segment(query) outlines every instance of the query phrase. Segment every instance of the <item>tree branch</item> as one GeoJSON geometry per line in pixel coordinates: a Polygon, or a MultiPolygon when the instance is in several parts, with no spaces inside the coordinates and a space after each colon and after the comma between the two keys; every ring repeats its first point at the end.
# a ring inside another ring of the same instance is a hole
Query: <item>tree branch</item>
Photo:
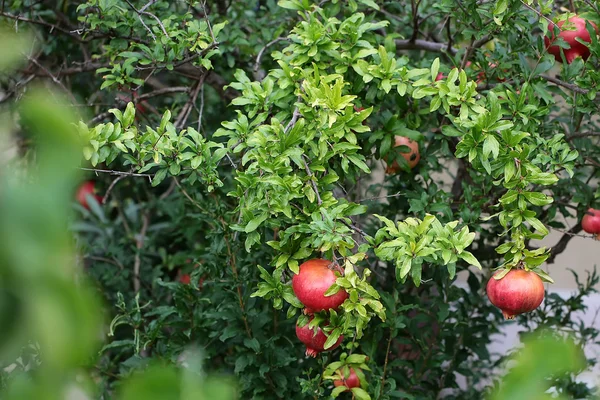
{"type": "Polygon", "coordinates": [[[581,133],[575,133],[570,135],[565,138],[568,142],[569,141],[576,138],[589,137],[596,137],[600,136],[600,132],[583,132],[581,133]]]}
{"type": "Polygon", "coordinates": [[[557,85],[568,89],[574,92],[582,94],[587,94],[589,90],[581,88],[577,85],[568,83],[553,77],[546,75],[540,75],[540,77],[548,81],[557,85]]]}
{"type": "Polygon", "coordinates": [[[144,244],[146,234],[150,221],[149,215],[147,212],[142,215],[142,227],[136,239],[136,249],[137,249],[134,262],[133,281],[134,287],[134,291],[137,293],[140,289],[140,273],[141,260],[140,253],[142,248],[144,244]]]}
{"type": "Polygon", "coordinates": [[[267,48],[281,41],[287,41],[288,39],[284,37],[278,37],[265,45],[259,52],[256,59],[253,70],[254,79],[257,81],[262,81],[263,78],[264,80],[264,73],[260,74],[259,73],[260,63],[263,55],[267,48]]]}
{"type": "Polygon", "coordinates": [[[314,179],[314,176],[308,165],[307,158],[307,157],[303,155],[305,167],[306,172],[309,177],[312,186],[317,198],[318,204],[320,207],[322,203],[322,200],[319,193],[318,188],[314,179]]]}
{"type": "Polygon", "coordinates": [[[448,45],[445,43],[441,43],[426,41],[427,40],[416,39],[413,43],[409,40],[396,40],[395,42],[397,50],[422,50],[436,52],[444,53],[448,53],[454,55],[459,51],[453,47],[448,48],[448,45]]]}
{"type": "Polygon", "coordinates": [[[556,245],[551,248],[550,255],[546,262],[548,264],[553,264],[556,257],[565,250],[570,240],[579,233],[582,229],[581,221],[579,222],[569,230],[563,233],[563,235],[556,245]]]}

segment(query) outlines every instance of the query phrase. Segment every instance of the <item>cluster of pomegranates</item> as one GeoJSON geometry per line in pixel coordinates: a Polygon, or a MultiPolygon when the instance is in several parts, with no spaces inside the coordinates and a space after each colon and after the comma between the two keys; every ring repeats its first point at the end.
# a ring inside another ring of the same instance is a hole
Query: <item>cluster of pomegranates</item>
{"type": "MultiPolygon", "coordinates": [[[[309,322],[314,318],[313,314],[317,312],[333,310],[337,310],[348,297],[348,293],[343,288],[333,295],[329,296],[325,296],[326,291],[335,283],[337,278],[336,274],[332,268],[338,265],[323,259],[313,259],[300,264],[298,274],[294,275],[292,279],[292,288],[294,293],[298,299],[305,307],[305,314],[310,315],[309,322]]],[[[335,344],[326,350],[324,347],[327,337],[321,328],[317,326],[314,330],[307,324],[300,326],[297,322],[296,329],[296,334],[298,338],[306,347],[306,355],[312,357],[316,357],[318,353],[328,350],[332,350],[338,347],[344,339],[342,335],[335,344]]]]}

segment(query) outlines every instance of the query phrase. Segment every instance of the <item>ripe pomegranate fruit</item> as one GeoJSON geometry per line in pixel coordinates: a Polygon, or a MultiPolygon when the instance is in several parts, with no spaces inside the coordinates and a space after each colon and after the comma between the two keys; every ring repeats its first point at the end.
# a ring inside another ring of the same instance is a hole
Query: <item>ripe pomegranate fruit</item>
{"type": "Polygon", "coordinates": [[[356,387],[360,387],[360,380],[353,367],[349,367],[349,373],[347,377],[344,376],[343,367],[337,371],[341,378],[334,381],[334,387],[344,386],[348,389],[344,390],[347,392],[356,387]]]}
{"type": "Polygon", "coordinates": [[[292,281],[292,286],[294,293],[301,303],[309,309],[308,312],[312,313],[332,309],[336,309],[347,299],[348,294],[344,289],[340,289],[337,293],[331,296],[324,296],[325,292],[335,283],[337,276],[329,267],[332,266],[332,262],[324,259],[314,259],[305,262],[299,266],[299,273],[293,276],[292,281]]]}
{"type": "Polygon", "coordinates": [[[583,218],[581,222],[583,230],[588,233],[595,234],[597,239],[600,239],[600,210],[596,210],[592,208],[589,208],[583,218]]]}
{"type": "MultiPolygon", "coordinates": [[[[540,305],[544,298],[544,286],[540,277],[533,272],[520,269],[513,269],[501,279],[497,280],[493,277],[489,279],[486,289],[489,300],[492,304],[501,309],[505,319],[513,319],[516,315],[534,310],[540,305]]],[[[501,273],[498,270],[494,275],[501,273]]]]}
{"type": "Polygon", "coordinates": [[[315,358],[319,352],[330,351],[338,347],[343,342],[343,336],[342,334],[334,345],[327,349],[323,348],[327,338],[328,338],[320,327],[318,327],[314,330],[309,327],[309,323],[301,327],[296,323],[296,334],[298,338],[306,347],[306,356],[315,358]]]}
{"type": "Polygon", "coordinates": [[[97,202],[100,203],[102,202],[102,197],[95,194],[95,183],[92,181],[85,181],[78,189],[76,195],[76,200],[85,208],[89,210],[90,208],[87,199],[87,195],[94,196],[97,202]]]}
{"type": "MultiPolygon", "coordinates": [[[[562,30],[558,36],[564,40],[570,47],[569,49],[563,49],[567,63],[570,64],[575,58],[579,56],[586,60],[590,55],[590,51],[588,47],[575,39],[578,38],[586,42],[591,43],[591,38],[586,26],[586,20],[578,16],[574,16],[566,19],[555,24],[562,30]],[[562,28],[565,23],[568,23],[564,30],[562,28]]],[[[552,43],[557,39],[553,33],[554,26],[552,23],[549,27],[551,38],[544,37],[545,45],[549,53],[553,55],[558,62],[563,62],[560,53],[562,48],[552,43]]],[[[597,31],[596,25],[592,23],[592,24],[597,31]]]]}
{"type": "MultiPolygon", "coordinates": [[[[395,142],[394,147],[405,146],[409,147],[409,152],[402,152],[400,153],[405,159],[408,163],[410,169],[414,168],[418,163],[420,159],[420,155],[419,150],[418,143],[406,137],[400,136],[395,136],[395,142]]],[[[400,167],[396,160],[391,164],[393,165],[388,165],[385,172],[389,174],[397,173],[400,169],[400,167]]]]}

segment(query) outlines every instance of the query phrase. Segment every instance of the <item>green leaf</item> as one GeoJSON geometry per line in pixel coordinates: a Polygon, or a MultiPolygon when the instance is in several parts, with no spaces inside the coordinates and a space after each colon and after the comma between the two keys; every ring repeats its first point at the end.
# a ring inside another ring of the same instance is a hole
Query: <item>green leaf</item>
{"type": "Polygon", "coordinates": [[[439,58],[436,58],[433,62],[431,68],[431,80],[434,81],[436,80],[439,70],[440,65],[440,61],[439,58]]]}
{"type": "Polygon", "coordinates": [[[152,179],[152,185],[153,187],[157,186],[164,180],[167,175],[168,169],[166,168],[164,168],[157,171],[157,172],[152,179]]]}
{"type": "Polygon", "coordinates": [[[498,157],[499,153],[499,143],[497,139],[492,135],[488,135],[484,142],[483,147],[483,153],[486,157],[487,156],[491,153],[494,159],[498,157]]]}
{"type": "MultiPolygon", "coordinates": [[[[410,271],[412,263],[412,258],[408,257],[405,257],[403,261],[399,270],[399,275],[402,280],[410,271]]],[[[398,264],[396,268],[398,269],[398,264]]]]}
{"type": "Polygon", "coordinates": [[[479,262],[472,253],[471,253],[467,251],[464,251],[458,255],[459,257],[471,265],[478,267],[481,271],[482,268],[479,262]]]}
{"type": "Polygon", "coordinates": [[[364,389],[357,387],[351,389],[353,396],[357,400],[371,400],[371,396],[364,389]]]}
{"type": "Polygon", "coordinates": [[[536,206],[542,206],[547,205],[552,203],[553,201],[552,197],[546,195],[542,193],[534,192],[523,192],[522,195],[532,204],[536,206]]]}
{"type": "Polygon", "coordinates": [[[335,328],[330,334],[326,341],[324,345],[324,349],[328,349],[332,347],[338,340],[341,335],[341,329],[339,328],[335,328]]]}
{"type": "Polygon", "coordinates": [[[264,213],[256,217],[249,222],[244,229],[245,233],[249,233],[254,231],[267,219],[268,215],[267,213],[264,213]]]}

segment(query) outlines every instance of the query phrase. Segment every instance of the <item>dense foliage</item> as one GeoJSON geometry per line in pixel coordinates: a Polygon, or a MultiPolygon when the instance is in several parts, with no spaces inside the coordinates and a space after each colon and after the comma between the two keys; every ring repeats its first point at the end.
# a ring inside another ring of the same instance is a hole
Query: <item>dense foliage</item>
{"type": "MultiPolygon", "coordinates": [[[[71,201],[78,215],[70,220],[81,266],[106,306],[103,348],[88,364],[96,397],[111,398],[119,391],[126,398],[152,394],[152,378],[175,381],[188,370],[234,375],[239,398],[313,398],[344,397],[345,386],[333,386],[339,370],[357,369],[361,384],[350,392],[355,399],[517,398],[499,382],[506,355],[490,354],[489,345],[503,322],[501,311],[490,304],[483,290],[494,269],[499,279],[515,268],[531,270],[547,283],[553,280],[541,266],[552,263],[582,226],[566,227],[565,218],[581,219],[588,208],[598,205],[596,93],[600,48],[590,22],[590,58],[560,64],[545,48],[544,37],[552,34],[551,20],[568,5],[589,21],[600,23],[598,8],[589,2],[477,1],[282,0],[236,1],[97,0],[3,1],[0,16],[10,29],[31,35],[14,58],[25,57],[23,65],[2,75],[3,104],[15,100],[21,163],[45,165],[34,149],[45,126],[34,117],[60,111],[26,102],[34,82],[45,79],[86,115],[75,124],[55,123],[59,130],[75,130],[86,178],[94,180],[101,202],[89,195],[85,206],[71,201]],[[307,314],[290,284],[303,262],[321,257],[337,264],[338,278],[327,294],[349,293],[340,308],[307,314]],[[320,327],[327,336],[326,349],[344,337],[339,348],[308,359],[295,333],[296,324],[320,327]],[[396,135],[418,142],[419,157],[415,167],[401,153],[407,146],[395,147],[396,135]],[[564,234],[552,249],[535,247],[553,228],[564,234]],[[148,387],[136,383],[134,372],[146,369],[148,387]],[[396,161],[397,171],[382,172],[396,161]],[[179,368],[157,368],[155,362],[179,368]]],[[[599,281],[594,271],[570,299],[549,294],[539,310],[517,317],[524,327],[560,338],[571,335],[578,350],[596,339],[599,331],[572,318],[599,281]]],[[[594,389],[576,381],[577,376],[596,362],[581,363],[573,348],[559,342],[557,354],[570,354],[568,363],[559,357],[531,376],[532,387],[540,394],[550,387],[567,398],[590,398],[594,389]]],[[[34,342],[16,364],[2,374],[4,388],[45,358],[34,342]]],[[[65,199],[65,188],[75,189],[77,176],[55,177],[57,199],[65,199]]],[[[59,167],[73,169],[72,154],[59,167]]]]}

